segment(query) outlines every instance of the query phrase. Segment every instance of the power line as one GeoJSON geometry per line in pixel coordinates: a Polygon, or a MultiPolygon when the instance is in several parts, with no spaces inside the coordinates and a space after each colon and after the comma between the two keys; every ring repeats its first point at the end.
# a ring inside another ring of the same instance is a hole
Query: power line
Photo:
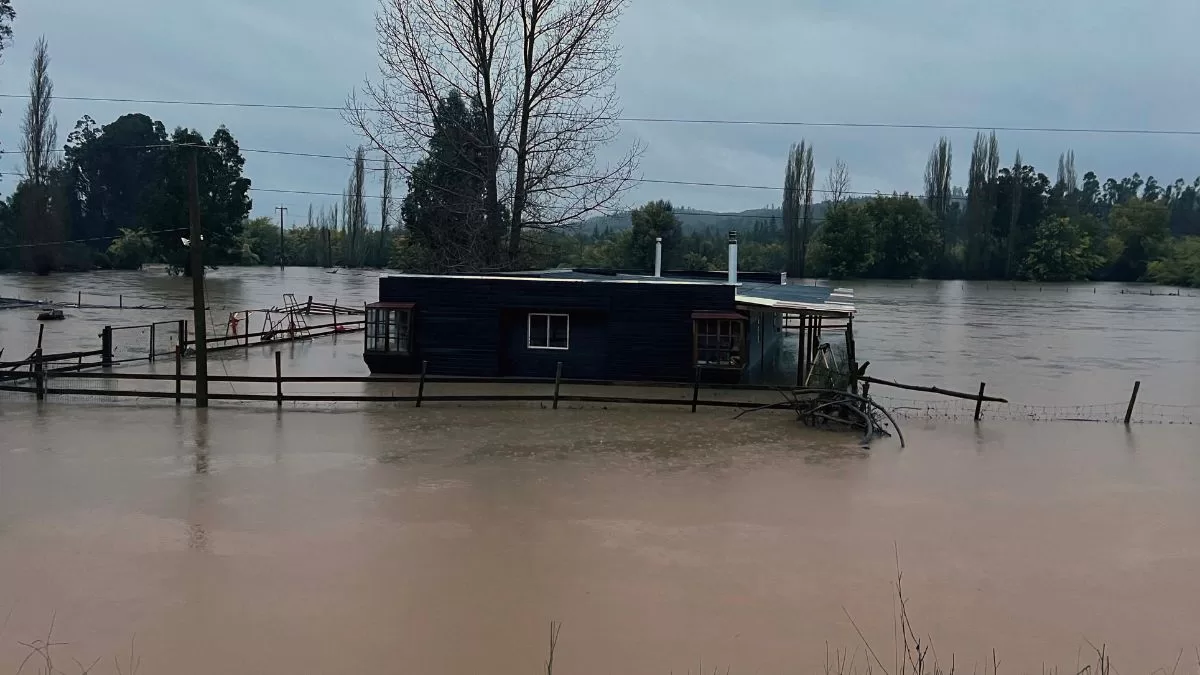
{"type": "MultiPolygon", "coordinates": [[[[1111,135],[1200,136],[1200,130],[1186,129],[1113,128],[1091,127],[958,124],[818,121],[649,117],[616,117],[616,121],[625,122],[667,124],[785,127],[831,127],[838,128],[1018,132],[1111,135]]],[[[62,96],[54,96],[59,100],[86,102],[128,103],[154,105],[170,105],[280,110],[300,110],[342,112],[346,107],[324,105],[221,101],[62,96]]],[[[0,94],[0,98],[26,99],[28,94],[0,94]]],[[[376,108],[362,108],[367,112],[386,112],[376,108]]]]}
{"type": "MultiPolygon", "coordinates": [[[[20,244],[0,247],[0,250],[10,250],[26,248],[31,248],[79,243],[86,243],[98,241],[113,240],[118,239],[120,235],[109,235],[96,237],[65,240],[20,244]]],[[[135,233],[148,235],[169,233],[176,232],[185,232],[190,229],[186,227],[152,230],[147,231],[135,230],[135,233]]]]}
{"type": "MultiPolygon", "coordinates": [[[[623,180],[636,183],[657,184],[684,186],[777,191],[782,190],[782,186],[725,183],[713,182],[631,177],[623,180]]],[[[344,155],[239,147],[239,152],[248,153],[338,160],[352,162],[354,157],[344,155]]],[[[213,150],[212,146],[184,144],[150,144],[144,145],[114,146],[106,149],[125,149],[129,150],[152,149],[163,149],[175,147],[190,147],[213,150]]],[[[258,188],[251,187],[252,191],[305,194],[323,196],[344,196],[340,193],[312,191],[258,188]]],[[[839,191],[813,187],[813,192],[822,193],[835,193],[858,196],[876,196],[879,192],[852,191],[848,190],[839,191]]],[[[563,174],[561,177],[582,180],[603,180],[609,177],[577,174],[563,174]]],[[[392,162],[391,166],[402,172],[411,174],[411,170],[398,163],[392,162]]],[[[386,160],[379,158],[366,158],[366,161],[381,162],[386,160]]],[[[381,172],[383,168],[367,167],[368,171],[381,172]]],[[[0,154],[19,154],[19,151],[0,151],[0,154]]],[[[371,198],[382,198],[376,195],[365,195],[371,198]]],[[[65,152],[62,148],[53,152],[65,152]]],[[[421,161],[433,161],[431,157],[421,161]]]]}

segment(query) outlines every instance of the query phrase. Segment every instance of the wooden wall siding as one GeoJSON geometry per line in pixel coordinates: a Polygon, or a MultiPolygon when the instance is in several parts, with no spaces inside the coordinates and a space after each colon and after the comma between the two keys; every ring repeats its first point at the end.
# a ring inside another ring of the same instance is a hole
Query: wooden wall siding
{"type": "Polygon", "coordinates": [[[691,380],[695,372],[692,360],[692,310],[734,310],[734,288],[726,285],[600,283],[481,279],[450,277],[387,277],[380,279],[380,301],[415,302],[414,362],[429,361],[429,374],[490,376],[509,375],[552,376],[555,362],[564,361],[564,377],[581,378],[664,380],[691,380]],[[517,350],[515,345],[525,346],[525,315],[531,312],[554,312],[571,314],[571,348],[567,351],[546,351],[528,355],[529,349],[517,350]]]}
{"type": "Polygon", "coordinates": [[[558,313],[567,313],[569,317],[569,350],[528,349],[528,310],[503,310],[504,319],[501,323],[505,333],[505,351],[501,360],[501,376],[555,377],[557,362],[563,362],[563,377],[579,379],[605,379],[607,375],[608,327],[608,312],[572,310],[558,313]]]}

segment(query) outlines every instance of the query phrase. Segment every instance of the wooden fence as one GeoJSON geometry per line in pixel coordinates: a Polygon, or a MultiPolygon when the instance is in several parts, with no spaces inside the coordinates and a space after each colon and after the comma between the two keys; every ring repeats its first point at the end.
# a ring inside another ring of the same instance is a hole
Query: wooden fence
{"type": "MultiPolygon", "coordinates": [[[[471,377],[419,375],[331,376],[301,375],[283,376],[281,354],[275,352],[276,376],[209,375],[208,383],[259,384],[275,393],[227,392],[208,392],[209,400],[273,402],[280,406],[287,402],[322,403],[411,403],[418,407],[427,402],[549,402],[554,410],[563,402],[689,406],[693,413],[700,407],[749,408],[762,406],[763,400],[733,400],[701,398],[701,390],[713,390],[774,393],[781,388],[767,385],[734,385],[703,383],[699,367],[692,382],[636,382],[563,378],[560,363],[554,378],[508,377],[471,377]],[[285,386],[300,384],[347,384],[360,386],[398,384],[416,385],[415,393],[404,394],[326,393],[293,393],[285,391],[285,386]],[[675,390],[691,396],[673,398],[633,395],[594,395],[562,392],[567,386],[615,388],[627,387],[645,390],[675,390]],[[528,390],[517,393],[459,394],[428,393],[427,386],[440,384],[469,385],[526,385],[528,390]]],[[[35,367],[32,373],[22,373],[22,379],[33,379],[32,383],[0,383],[0,391],[28,393],[43,401],[48,396],[78,396],[174,400],[176,405],[196,397],[193,391],[185,391],[184,383],[195,383],[196,375],[183,373],[183,359],[180,353],[176,358],[175,373],[92,372],[84,373],[35,367]],[[122,382],[171,383],[174,388],[123,388],[112,384],[122,382]],[[107,386],[99,388],[77,386],[83,380],[104,380],[107,386]]]]}

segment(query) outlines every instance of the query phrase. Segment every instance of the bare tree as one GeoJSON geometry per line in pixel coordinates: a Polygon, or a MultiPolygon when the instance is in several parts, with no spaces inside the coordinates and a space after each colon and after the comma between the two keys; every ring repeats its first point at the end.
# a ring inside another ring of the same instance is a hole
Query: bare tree
{"type": "Polygon", "coordinates": [[[618,110],[613,83],[618,63],[618,49],[611,40],[616,21],[629,0],[382,0],[377,22],[381,76],[348,102],[347,118],[376,146],[402,165],[424,155],[434,134],[434,116],[441,99],[454,91],[478,106],[487,123],[477,145],[487,148],[482,162],[469,161],[461,168],[485,178],[486,215],[491,230],[508,232],[507,258],[515,266],[525,230],[553,228],[576,221],[615,202],[630,185],[640,152],[637,145],[608,165],[599,166],[595,151],[616,140],[618,110]]]}
{"type": "Polygon", "coordinates": [[[835,165],[831,167],[826,178],[824,191],[827,199],[831,206],[836,206],[845,201],[851,184],[851,178],[847,165],[840,158],[835,161],[835,165]]]}
{"type": "Polygon", "coordinates": [[[803,277],[812,223],[812,201],[815,173],[811,146],[802,141],[798,144],[793,144],[790,150],[785,171],[784,197],[782,208],[782,217],[785,230],[785,239],[788,250],[788,275],[803,277]]]}

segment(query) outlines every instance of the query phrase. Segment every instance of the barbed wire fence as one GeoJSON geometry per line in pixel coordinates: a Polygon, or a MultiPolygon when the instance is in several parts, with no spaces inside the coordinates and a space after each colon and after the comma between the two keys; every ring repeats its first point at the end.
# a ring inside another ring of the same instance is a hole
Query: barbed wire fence
{"type": "MultiPolygon", "coordinates": [[[[1009,421],[1122,423],[1128,410],[1128,402],[1121,402],[1075,405],[1032,405],[1028,404],[983,402],[980,412],[980,420],[998,420],[1009,421]]],[[[905,398],[872,394],[872,398],[886,407],[895,416],[910,419],[961,421],[972,421],[976,415],[976,403],[968,400],[938,400],[905,398]]],[[[1172,405],[1147,402],[1139,402],[1134,405],[1130,423],[1173,424],[1200,424],[1200,406],[1172,405]]]]}

